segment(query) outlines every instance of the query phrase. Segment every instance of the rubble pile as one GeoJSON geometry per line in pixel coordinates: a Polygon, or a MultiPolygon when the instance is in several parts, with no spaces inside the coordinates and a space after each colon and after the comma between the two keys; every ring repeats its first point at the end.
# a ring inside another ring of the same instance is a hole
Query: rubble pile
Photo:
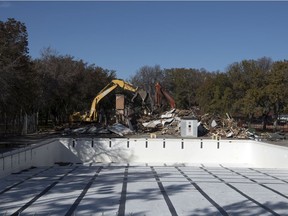
{"type": "Polygon", "coordinates": [[[202,115],[197,114],[197,110],[183,110],[173,109],[167,112],[166,112],[159,116],[151,116],[149,120],[145,119],[146,121],[142,122],[143,127],[142,132],[158,132],[158,134],[167,134],[171,135],[180,136],[180,127],[181,119],[188,116],[196,118],[199,121],[198,126],[198,135],[202,136],[215,137],[238,138],[249,138],[248,130],[244,128],[238,126],[237,122],[226,113],[227,118],[220,117],[219,115],[206,114],[202,115]]]}
{"type": "Polygon", "coordinates": [[[226,116],[215,115],[207,113],[203,115],[199,114],[199,110],[195,109],[188,110],[172,109],[172,110],[161,113],[150,115],[144,115],[137,119],[136,125],[127,124],[127,127],[126,124],[116,123],[112,125],[108,125],[104,126],[100,124],[79,125],[73,128],[64,128],[62,135],[79,135],[83,134],[98,135],[102,137],[124,137],[132,134],[141,136],[142,135],[149,135],[153,134],[153,137],[168,135],[172,137],[181,137],[181,120],[190,117],[198,120],[198,137],[209,137],[218,139],[223,138],[249,139],[258,140],[272,140],[270,141],[287,139],[287,135],[280,133],[268,133],[256,134],[256,132],[250,129],[243,127],[241,123],[234,120],[227,112],[226,116]]]}
{"type": "Polygon", "coordinates": [[[166,134],[177,135],[179,132],[180,126],[179,124],[181,119],[176,115],[176,109],[173,109],[169,111],[161,114],[155,115],[146,116],[145,118],[141,118],[138,122],[138,132],[143,133],[158,132],[161,134],[166,134]]]}
{"type": "Polygon", "coordinates": [[[191,110],[184,110],[172,109],[172,110],[159,114],[151,115],[147,117],[141,118],[138,122],[138,133],[155,133],[161,135],[172,135],[176,136],[176,137],[180,135],[180,127],[181,117],[188,116],[195,116],[195,113],[191,110]]]}
{"type": "Polygon", "coordinates": [[[240,127],[236,121],[231,117],[227,114],[226,113],[226,118],[221,117],[218,115],[204,114],[204,115],[200,117],[200,121],[209,132],[207,135],[210,136],[232,138],[240,138],[238,139],[245,138],[249,138],[248,129],[246,128],[240,127]]]}

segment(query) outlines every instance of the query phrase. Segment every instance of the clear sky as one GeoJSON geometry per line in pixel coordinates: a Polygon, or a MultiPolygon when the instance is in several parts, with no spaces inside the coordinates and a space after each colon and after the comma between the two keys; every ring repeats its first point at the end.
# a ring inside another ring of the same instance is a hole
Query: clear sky
{"type": "Polygon", "coordinates": [[[209,71],[225,71],[228,65],[247,59],[258,59],[265,56],[275,61],[287,59],[288,49],[288,2],[282,1],[275,2],[271,1],[176,1],[101,1],[14,1],[6,2],[0,1],[0,20],[5,21],[10,17],[22,22],[26,25],[29,37],[29,53],[34,59],[40,57],[40,51],[44,48],[50,47],[54,49],[61,55],[71,55],[77,60],[81,59],[89,64],[94,64],[103,68],[116,71],[118,78],[127,79],[143,66],[149,66],[160,65],[161,69],[179,67],[199,69],[203,68],[209,71]]]}

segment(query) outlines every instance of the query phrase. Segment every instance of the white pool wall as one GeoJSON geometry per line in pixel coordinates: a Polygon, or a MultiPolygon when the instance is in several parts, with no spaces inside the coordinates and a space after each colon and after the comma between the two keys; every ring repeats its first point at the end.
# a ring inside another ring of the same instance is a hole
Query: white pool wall
{"type": "Polygon", "coordinates": [[[23,148],[0,154],[0,177],[8,175],[14,172],[18,172],[25,169],[35,166],[35,167],[44,166],[50,166],[54,165],[55,161],[59,161],[61,157],[59,150],[61,147],[58,140],[51,139],[37,144],[36,145],[30,146],[23,148]]]}
{"type": "Polygon", "coordinates": [[[250,143],[246,141],[232,140],[222,140],[198,139],[93,139],[94,145],[92,145],[92,139],[79,138],[81,139],[69,140],[60,140],[65,146],[84,162],[117,162],[164,163],[218,163],[245,163],[251,159],[250,143]],[[71,145],[74,141],[74,147],[71,145]]]}
{"type": "Polygon", "coordinates": [[[118,163],[165,163],[169,164],[174,163],[195,164],[232,164],[242,166],[246,164],[252,167],[273,168],[288,168],[288,148],[284,147],[251,140],[232,140],[195,139],[179,139],[175,138],[167,139],[157,138],[153,139],[137,138],[117,138],[113,139],[105,138],[79,138],[75,139],[71,138],[54,138],[25,148],[19,149],[0,155],[0,177],[26,169],[32,166],[50,166],[58,162],[85,163],[109,163],[113,162],[118,163]]]}
{"type": "Polygon", "coordinates": [[[288,147],[276,145],[268,144],[263,142],[251,141],[250,140],[251,158],[250,163],[256,165],[254,166],[265,168],[288,168],[288,147]]]}

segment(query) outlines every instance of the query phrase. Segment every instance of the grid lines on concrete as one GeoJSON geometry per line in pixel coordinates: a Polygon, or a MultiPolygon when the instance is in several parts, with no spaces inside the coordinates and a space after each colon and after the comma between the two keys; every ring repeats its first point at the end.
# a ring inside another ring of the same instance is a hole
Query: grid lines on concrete
{"type": "Polygon", "coordinates": [[[12,174],[0,180],[0,215],[98,215],[104,216],[109,215],[162,216],[174,215],[172,216],[212,215],[288,215],[288,170],[282,169],[271,169],[242,167],[224,165],[186,164],[103,164],[97,163],[88,165],[70,164],[65,166],[41,167],[35,167],[12,174]]]}

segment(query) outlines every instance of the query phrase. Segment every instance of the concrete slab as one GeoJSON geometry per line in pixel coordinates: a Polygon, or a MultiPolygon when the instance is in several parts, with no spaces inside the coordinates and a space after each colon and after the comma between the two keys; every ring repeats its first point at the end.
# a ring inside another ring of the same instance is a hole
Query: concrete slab
{"type": "Polygon", "coordinates": [[[288,215],[288,169],[269,169],[249,167],[223,165],[219,164],[151,164],[147,163],[137,164],[118,164],[114,163],[106,164],[91,164],[84,165],[74,165],[33,168],[7,176],[0,180],[0,215],[97,215],[101,216],[112,215],[154,216],[181,215],[258,215],[288,215]]]}

